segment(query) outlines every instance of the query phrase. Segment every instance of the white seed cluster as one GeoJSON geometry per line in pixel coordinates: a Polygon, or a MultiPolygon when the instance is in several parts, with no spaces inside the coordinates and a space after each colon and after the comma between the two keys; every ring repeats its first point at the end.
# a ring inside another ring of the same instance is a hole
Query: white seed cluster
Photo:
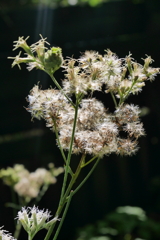
{"type": "MultiPolygon", "coordinates": [[[[101,102],[94,98],[89,98],[87,99],[82,99],[79,109],[78,114],[73,147],[73,153],[83,153],[102,156],[114,153],[124,155],[131,155],[137,151],[137,139],[144,134],[143,126],[139,119],[140,109],[136,106],[127,104],[117,108],[113,114],[108,113],[102,102],[101,102]],[[125,138],[120,136],[125,134],[125,138]]],[[[46,90],[40,90],[38,86],[36,86],[31,90],[31,94],[28,96],[29,106],[28,111],[30,111],[33,117],[39,118],[44,118],[48,127],[55,131],[55,125],[59,135],[60,143],[63,149],[68,150],[70,144],[73,125],[74,117],[74,108],[66,100],[60,91],[52,89],[46,90]]]]}

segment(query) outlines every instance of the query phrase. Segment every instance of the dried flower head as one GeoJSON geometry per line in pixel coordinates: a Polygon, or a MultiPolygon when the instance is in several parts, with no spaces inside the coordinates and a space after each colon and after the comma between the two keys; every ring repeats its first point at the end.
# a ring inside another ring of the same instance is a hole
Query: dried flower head
{"type": "MultiPolygon", "coordinates": [[[[140,112],[139,107],[132,104],[124,104],[116,108],[116,111],[112,114],[108,113],[102,102],[101,102],[94,98],[89,98],[87,99],[82,99],[78,112],[76,128],[73,146],[73,153],[83,153],[101,156],[113,153],[124,155],[133,155],[137,150],[137,139],[141,136],[145,135],[143,125],[140,121],[139,116],[140,112]],[[127,133],[127,138],[125,139],[121,138],[122,132],[127,133]]],[[[40,90],[36,85],[31,91],[31,95],[29,95],[28,100],[30,104],[28,110],[31,112],[32,116],[37,118],[41,117],[45,119],[48,127],[49,127],[54,131],[56,126],[57,131],[59,131],[59,142],[62,148],[66,150],[69,149],[72,133],[72,128],[74,120],[74,109],[66,100],[60,91],[56,90],[40,90]]]]}

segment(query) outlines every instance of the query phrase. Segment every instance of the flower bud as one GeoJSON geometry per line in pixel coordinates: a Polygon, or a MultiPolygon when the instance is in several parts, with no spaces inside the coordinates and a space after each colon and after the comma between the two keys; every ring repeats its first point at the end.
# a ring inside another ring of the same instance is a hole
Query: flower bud
{"type": "Polygon", "coordinates": [[[19,37],[17,41],[14,41],[14,49],[12,50],[15,50],[19,48],[25,49],[24,50],[25,52],[30,55],[33,56],[33,54],[30,47],[28,45],[26,41],[29,37],[29,36],[25,39],[24,39],[23,35],[22,37],[19,37]]]}
{"type": "Polygon", "coordinates": [[[31,63],[35,61],[33,57],[29,55],[27,55],[27,57],[22,58],[20,57],[21,53],[20,51],[19,54],[15,57],[8,57],[8,59],[14,59],[13,64],[12,62],[12,67],[15,67],[13,66],[18,65],[19,69],[21,69],[20,64],[23,63],[31,63]]]}
{"type": "Polygon", "coordinates": [[[142,60],[144,60],[144,69],[147,69],[149,66],[153,61],[153,60],[150,56],[146,56],[148,57],[142,60]]]}
{"type": "Polygon", "coordinates": [[[61,67],[63,61],[62,52],[61,48],[57,47],[57,48],[55,47],[53,47],[45,53],[44,64],[44,66],[46,70],[50,70],[53,73],[61,67]]]}
{"type": "Polygon", "coordinates": [[[125,58],[126,61],[126,65],[130,74],[132,74],[133,71],[132,66],[132,61],[131,54],[125,58]]]}

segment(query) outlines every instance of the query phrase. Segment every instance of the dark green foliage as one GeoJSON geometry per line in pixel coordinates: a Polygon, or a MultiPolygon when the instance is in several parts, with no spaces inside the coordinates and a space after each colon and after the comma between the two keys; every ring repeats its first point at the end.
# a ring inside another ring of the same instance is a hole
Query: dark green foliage
{"type": "MultiPolygon", "coordinates": [[[[99,220],[99,221],[92,225],[91,224],[80,230],[78,236],[77,240],[132,240],[140,239],[147,240],[156,240],[160,239],[160,222],[157,222],[147,217],[146,216],[142,209],[138,208],[140,211],[138,214],[133,212],[122,212],[118,211],[119,207],[117,210],[105,216],[103,220],[99,220]]],[[[132,209],[134,210],[134,206],[132,209]]]]}

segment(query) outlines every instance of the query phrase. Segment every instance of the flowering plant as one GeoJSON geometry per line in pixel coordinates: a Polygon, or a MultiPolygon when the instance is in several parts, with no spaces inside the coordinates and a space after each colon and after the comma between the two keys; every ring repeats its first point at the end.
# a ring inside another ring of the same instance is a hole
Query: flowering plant
{"type": "Polygon", "coordinates": [[[43,119],[46,121],[46,126],[55,132],[57,144],[59,148],[64,161],[64,176],[58,208],[53,219],[49,221],[50,215],[49,211],[39,210],[35,206],[32,208],[22,208],[17,217],[27,232],[30,240],[32,240],[35,234],[44,227],[48,230],[45,240],[49,239],[54,229],[55,232],[53,240],[56,240],[64,220],[72,198],[89,177],[102,157],[114,153],[118,155],[130,155],[135,154],[138,149],[138,137],[145,135],[144,129],[139,117],[140,113],[139,107],[126,102],[130,94],[137,94],[141,91],[147,80],[152,81],[159,72],[159,68],[149,67],[153,61],[150,56],[145,57],[143,65],[139,64],[132,58],[130,54],[124,58],[119,58],[109,50],[106,50],[104,56],[94,51],[87,51],[78,59],[71,58],[63,59],[61,48],[57,47],[48,48],[49,43],[40,35],[41,39],[30,47],[26,42],[28,38],[19,37],[18,41],[14,41],[14,50],[21,48],[25,51],[25,56],[21,58],[21,52],[15,57],[8,57],[14,60],[11,67],[18,65],[19,69],[21,63],[27,63],[27,70],[39,69],[47,73],[53,81],[56,87],[52,89],[42,90],[39,85],[35,85],[28,96],[27,101],[30,103],[27,109],[31,114],[32,118],[43,119]],[[97,91],[107,94],[111,94],[115,108],[114,112],[109,112],[101,101],[92,96],[97,91]],[[61,86],[54,76],[54,72],[60,68],[61,66],[66,74],[61,86]],[[76,186],[76,182],[81,172],[87,165],[91,165],[84,179],[76,186]],[[72,165],[72,153],[81,155],[75,171],[72,165]]]}
{"type": "Polygon", "coordinates": [[[43,168],[38,168],[35,172],[31,172],[31,173],[21,164],[15,164],[13,168],[9,167],[6,169],[1,169],[0,172],[0,176],[5,184],[9,186],[19,195],[20,199],[20,204],[22,205],[29,203],[33,198],[37,198],[40,194],[42,198],[42,196],[46,191],[51,183],[52,184],[56,183],[56,177],[61,173],[64,171],[62,167],[56,168],[54,166],[51,162],[49,165],[50,170],[48,171],[47,169],[43,168]]]}

